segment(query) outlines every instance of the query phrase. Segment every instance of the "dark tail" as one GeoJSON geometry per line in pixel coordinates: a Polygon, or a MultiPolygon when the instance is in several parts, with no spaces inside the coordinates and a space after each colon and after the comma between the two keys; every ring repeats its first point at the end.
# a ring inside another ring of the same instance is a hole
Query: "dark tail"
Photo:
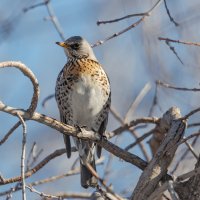
{"type": "MultiPolygon", "coordinates": [[[[81,183],[82,187],[86,188],[91,187],[96,187],[98,182],[95,176],[94,177],[85,165],[83,165],[80,161],[81,175],[81,183]]],[[[92,159],[94,160],[90,163],[89,163],[93,168],[96,171],[95,159],[92,159]]]]}

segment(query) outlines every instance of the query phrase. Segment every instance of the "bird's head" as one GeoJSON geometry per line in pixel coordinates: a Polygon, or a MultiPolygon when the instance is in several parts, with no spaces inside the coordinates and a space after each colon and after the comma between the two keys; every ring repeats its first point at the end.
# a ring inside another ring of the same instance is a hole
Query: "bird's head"
{"type": "Polygon", "coordinates": [[[83,38],[79,36],[75,36],[68,38],[66,41],[62,42],[56,42],[56,44],[64,48],[64,50],[68,58],[88,58],[97,61],[97,60],[89,43],[83,38]]]}

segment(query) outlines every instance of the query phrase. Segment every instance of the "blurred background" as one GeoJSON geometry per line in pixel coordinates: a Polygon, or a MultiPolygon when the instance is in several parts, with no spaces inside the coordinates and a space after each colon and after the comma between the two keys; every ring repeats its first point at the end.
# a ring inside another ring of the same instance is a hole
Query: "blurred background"
{"type": "MultiPolygon", "coordinates": [[[[159,41],[157,37],[165,37],[187,41],[200,42],[200,2],[196,0],[178,0],[176,1],[167,1],[170,12],[174,19],[180,26],[175,26],[169,19],[163,2],[153,11],[151,16],[146,19],[133,29],[94,48],[95,54],[110,78],[112,93],[112,107],[124,118],[130,106],[147,83],[148,89],[135,110],[128,115],[127,121],[140,117],[148,116],[155,93],[155,81],[160,80],[174,86],[192,88],[199,88],[200,64],[200,47],[171,43],[183,63],[180,62],[164,41],[159,41]]],[[[45,107],[42,107],[42,101],[49,95],[54,93],[56,79],[58,74],[66,62],[66,57],[62,49],[54,43],[62,40],[51,21],[45,5],[36,7],[25,12],[24,9],[44,2],[40,0],[0,0],[0,61],[21,61],[31,69],[38,79],[40,86],[40,97],[38,106],[36,111],[45,114],[54,118],[59,119],[58,109],[54,98],[48,101],[45,107]]],[[[65,38],[75,35],[79,35],[85,38],[92,44],[122,30],[137,21],[140,18],[131,18],[115,23],[97,26],[96,21],[112,19],[135,13],[146,12],[155,4],[156,0],[143,1],[139,0],[51,0],[51,5],[64,33],[65,38]]],[[[9,69],[0,69],[0,100],[10,106],[24,109],[28,107],[32,96],[32,86],[29,80],[15,68],[9,69]]],[[[179,106],[183,115],[199,106],[199,93],[172,90],[158,86],[157,93],[158,101],[153,110],[152,116],[160,117],[168,109],[172,106],[179,106]]],[[[141,173],[140,169],[114,157],[109,167],[110,171],[107,177],[108,184],[112,184],[114,191],[126,197],[130,195],[141,173]]],[[[38,162],[57,149],[64,148],[62,135],[43,125],[30,121],[26,123],[28,131],[27,154],[32,146],[33,142],[37,143],[38,150],[43,149],[42,154],[39,158],[38,162]]],[[[0,148],[0,172],[6,179],[20,174],[20,164],[22,133],[22,129],[20,126],[0,148]]],[[[30,178],[26,180],[27,183],[67,172],[77,157],[75,152],[69,161],[65,154],[53,160],[30,178]]],[[[80,187],[80,178],[78,174],[53,182],[35,187],[42,192],[54,194],[61,192],[89,192],[80,187]]],[[[0,140],[19,119],[0,112],[0,140]]],[[[135,140],[129,132],[125,132],[117,139],[117,144],[121,147],[125,147],[135,140]]],[[[121,125],[110,113],[107,130],[111,131],[121,125]]],[[[108,153],[103,151],[105,157],[104,164],[97,167],[98,172],[102,178],[107,167],[108,153]]],[[[138,145],[129,151],[145,159],[138,145]]],[[[0,186],[0,192],[12,188],[15,184],[0,186]]],[[[149,138],[144,142],[148,155],[152,156],[148,143],[149,138]]],[[[40,199],[36,194],[28,192],[28,199],[40,199]]],[[[199,115],[194,115],[189,122],[199,122],[199,115]]],[[[21,191],[13,194],[13,199],[21,199],[21,191]]],[[[150,126],[138,131],[139,136],[149,130],[150,126]]],[[[183,165],[182,169],[187,171],[189,165],[183,165]]],[[[194,131],[198,128],[186,131],[187,135],[194,131]]],[[[5,196],[0,198],[5,199],[5,196]]]]}

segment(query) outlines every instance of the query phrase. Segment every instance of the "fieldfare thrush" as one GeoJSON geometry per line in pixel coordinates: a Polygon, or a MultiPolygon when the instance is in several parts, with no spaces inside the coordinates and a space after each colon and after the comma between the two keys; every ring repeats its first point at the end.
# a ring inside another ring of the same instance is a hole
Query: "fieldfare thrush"
{"type": "MultiPolygon", "coordinates": [[[[98,62],[90,45],[86,40],[79,36],[72,36],[64,42],[55,42],[59,45],[64,48],[65,53],[69,59],[59,74],[57,79],[55,91],[55,96],[58,106],[60,114],[60,118],[63,123],[80,127],[87,127],[87,129],[99,133],[102,137],[106,128],[111,100],[111,94],[109,81],[107,76],[101,65],[98,62]]],[[[75,145],[79,153],[81,170],[81,185],[85,188],[97,186],[97,180],[91,173],[86,166],[86,164],[90,164],[96,171],[95,160],[95,145],[98,158],[101,156],[101,147],[90,141],[78,139],[73,137],[75,145]]],[[[71,155],[71,145],[69,136],[65,135],[64,138],[68,159],[71,155]]]]}

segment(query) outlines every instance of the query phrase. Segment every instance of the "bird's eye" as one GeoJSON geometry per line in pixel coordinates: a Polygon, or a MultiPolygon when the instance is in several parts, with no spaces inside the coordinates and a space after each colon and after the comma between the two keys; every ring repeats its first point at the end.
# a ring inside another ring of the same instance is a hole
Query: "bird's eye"
{"type": "Polygon", "coordinates": [[[75,44],[70,45],[72,49],[78,50],[77,49],[79,48],[79,44],[77,43],[73,43],[75,44]]]}

